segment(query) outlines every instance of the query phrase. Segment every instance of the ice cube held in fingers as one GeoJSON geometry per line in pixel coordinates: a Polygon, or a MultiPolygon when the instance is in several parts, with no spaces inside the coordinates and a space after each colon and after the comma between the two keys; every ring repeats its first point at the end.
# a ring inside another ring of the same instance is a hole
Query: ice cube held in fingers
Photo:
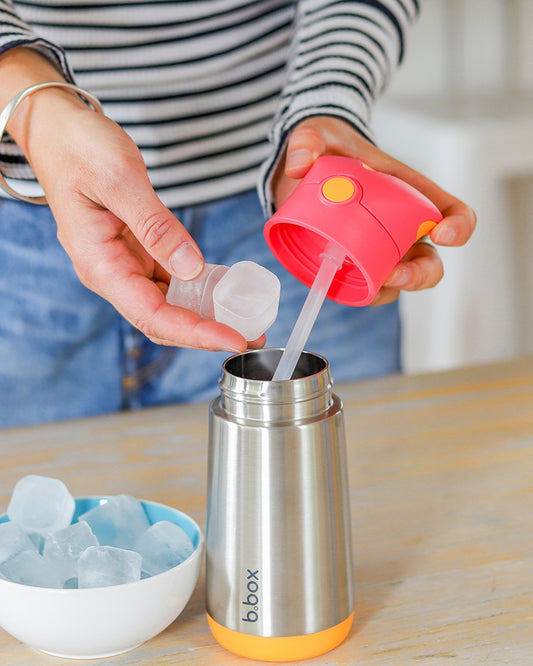
{"type": "Polygon", "coordinates": [[[167,294],[167,302],[192,311],[207,319],[214,319],[235,329],[248,341],[256,340],[271,326],[277,315],[281,289],[279,279],[267,269],[251,261],[240,261],[229,267],[221,265],[207,264],[198,278],[190,281],[183,281],[172,277],[167,294]]]}
{"type": "Polygon", "coordinates": [[[182,280],[172,277],[169,286],[166,298],[168,303],[184,308],[197,313],[203,318],[208,319],[214,319],[213,296],[213,289],[218,282],[230,268],[226,266],[214,264],[205,264],[203,271],[197,278],[188,281],[182,280]]]}
{"type": "Polygon", "coordinates": [[[260,265],[250,261],[241,261],[232,266],[214,288],[213,296],[215,320],[231,327],[238,331],[248,342],[257,339],[272,325],[276,318],[278,310],[281,289],[279,279],[272,272],[260,265]]]}

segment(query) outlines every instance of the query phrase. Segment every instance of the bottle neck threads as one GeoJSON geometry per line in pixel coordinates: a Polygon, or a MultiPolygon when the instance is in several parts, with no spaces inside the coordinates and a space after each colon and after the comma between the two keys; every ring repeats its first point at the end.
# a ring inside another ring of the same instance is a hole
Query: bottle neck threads
{"type": "Polygon", "coordinates": [[[251,351],[231,357],[225,361],[220,381],[221,391],[221,404],[226,414],[247,422],[261,422],[271,425],[280,425],[314,419],[329,410],[333,402],[332,383],[328,362],[321,356],[308,352],[302,353],[291,380],[272,381],[272,377],[282,353],[283,349],[264,349],[251,351]]]}

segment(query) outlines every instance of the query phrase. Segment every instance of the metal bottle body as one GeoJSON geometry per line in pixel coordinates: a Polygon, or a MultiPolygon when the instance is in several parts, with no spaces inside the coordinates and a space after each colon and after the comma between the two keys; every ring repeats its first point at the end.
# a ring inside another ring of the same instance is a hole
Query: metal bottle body
{"type": "Polygon", "coordinates": [[[235,631],[264,637],[297,636],[322,631],[340,623],[352,613],[354,607],[351,550],[350,515],[342,404],[332,392],[328,363],[322,357],[304,352],[296,370],[296,379],[280,382],[269,381],[281,352],[267,349],[246,353],[226,361],[221,382],[221,395],[211,404],[208,479],[207,558],[207,611],[216,622],[235,631]]]}

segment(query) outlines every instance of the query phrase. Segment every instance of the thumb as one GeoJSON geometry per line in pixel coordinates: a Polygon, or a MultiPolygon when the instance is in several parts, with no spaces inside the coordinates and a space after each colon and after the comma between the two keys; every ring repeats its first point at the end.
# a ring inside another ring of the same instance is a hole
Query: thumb
{"type": "Polygon", "coordinates": [[[116,200],[109,209],[129,227],[136,238],[153,259],[172,275],[183,280],[190,280],[199,275],[203,269],[204,263],[202,254],[192,237],[169,209],[164,206],[149,182],[142,187],[135,188],[136,194],[132,197],[122,198],[119,204],[116,200]]]}
{"type": "Polygon", "coordinates": [[[303,178],[309,169],[320,155],[325,154],[327,147],[326,141],[321,131],[314,123],[314,118],[309,118],[296,126],[290,135],[287,145],[285,167],[285,173],[289,178],[298,179],[303,178]]]}

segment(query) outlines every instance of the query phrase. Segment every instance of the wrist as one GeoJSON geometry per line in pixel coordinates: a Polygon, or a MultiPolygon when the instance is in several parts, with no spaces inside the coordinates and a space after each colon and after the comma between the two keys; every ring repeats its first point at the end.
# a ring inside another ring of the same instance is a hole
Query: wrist
{"type": "Polygon", "coordinates": [[[41,137],[52,135],[54,129],[61,126],[61,119],[64,115],[79,111],[92,111],[75,91],[57,87],[51,87],[40,90],[24,99],[14,111],[7,125],[6,129],[19,146],[31,164],[32,160],[32,151],[39,145],[41,137]]]}
{"type": "MultiPolygon", "coordinates": [[[[18,94],[33,85],[50,81],[65,82],[64,76],[48,59],[30,47],[22,46],[13,48],[0,55],[0,110],[5,108],[8,103],[18,94]]],[[[30,129],[30,117],[37,117],[37,114],[46,113],[49,118],[54,118],[52,108],[62,100],[66,103],[83,106],[83,101],[73,92],[58,88],[52,88],[39,91],[39,95],[32,95],[22,101],[12,115],[8,123],[7,130],[13,138],[26,154],[27,135],[30,129]]]]}
{"type": "MultiPolygon", "coordinates": [[[[88,103],[91,107],[90,114],[98,114],[103,113],[100,103],[94,96],[72,84],[62,81],[46,81],[29,86],[17,94],[8,103],[0,113],[0,138],[2,138],[7,125],[14,129],[14,136],[34,170],[35,174],[39,177],[36,167],[38,158],[49,157],[50,152],[47,148],[55,146],[54,136],[61,139],[66,126],[62,120],[71,121],[81,117],[80,113],[84,115],[89,111],[88,103]],[[36,93],[50,91],[51,89],[65,91],[70,94],[49,96],[42,95],[43,101],[38,104],[30,104],[26,105],[18,120],[11,122],[13,115],[24,102],[28,101],[36,93]],[[36,159],[36,164],[33,163],[30,148],[35,151],[36,159]],[[44,110],[43,104],[46,104],[47,116],[38,112],[44,110]]],[[[14,197],[35,203],[46,203],[46,198],[42,196],[28,197],[16,192],[0,174],[0,188],[14,197]]]]}
{"type": "Polygon", "coordinates": [[[44,56],[30,47],[20,46],[9,49],[0,55],[0,107],[4,108],[9,101],[17,94],[28,87],[42,82],[54,80],[65,81],[63,74],[44,56]]]}

